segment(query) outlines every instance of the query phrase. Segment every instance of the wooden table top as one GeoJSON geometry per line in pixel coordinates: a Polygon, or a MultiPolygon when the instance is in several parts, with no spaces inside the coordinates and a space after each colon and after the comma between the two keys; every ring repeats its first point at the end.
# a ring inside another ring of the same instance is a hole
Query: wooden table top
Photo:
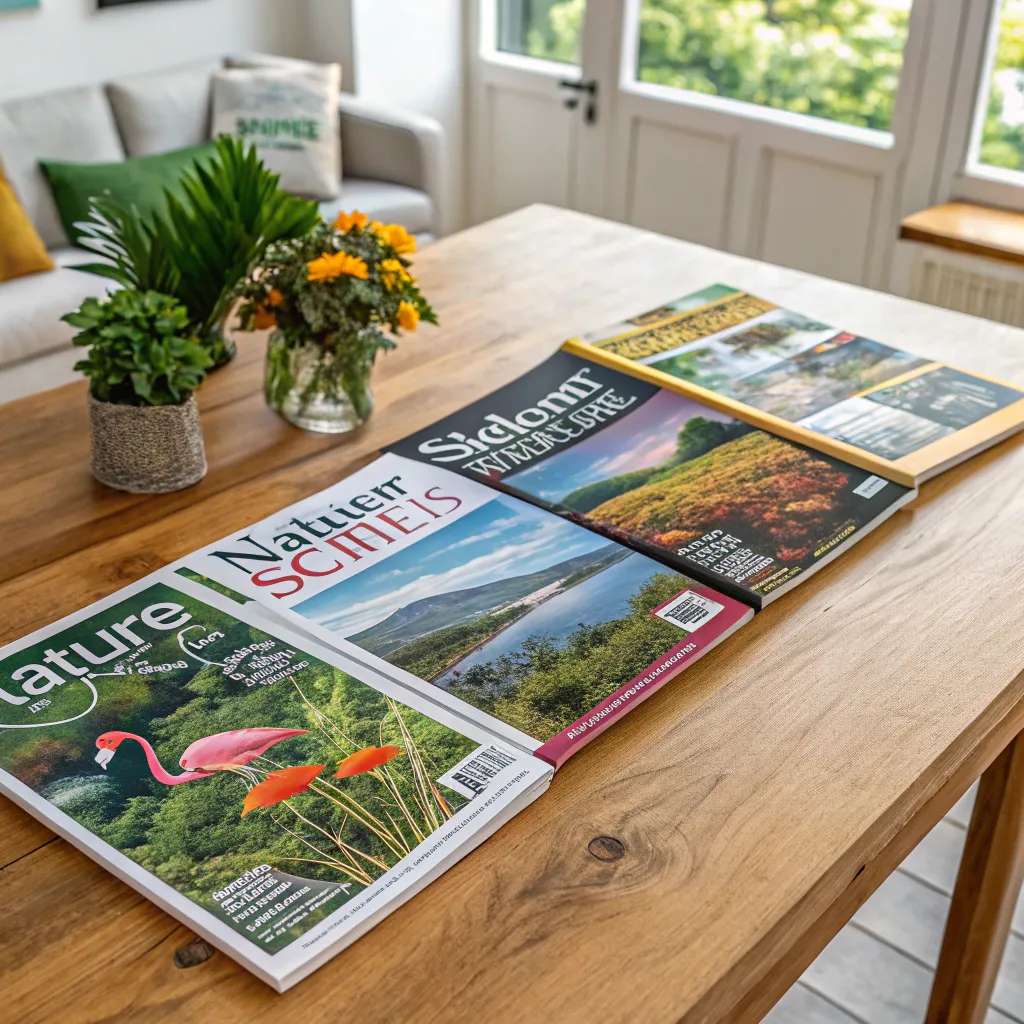
{"type": "MultiPolygon", "coordinates": [[[[280,997],[221,953],[191,968],[175,966],[192,933],[0,797],[1,1017],[21,1021],[121,1019],[182,1022],[331,1021],[757,1021],[890,871],[1024,725],[1024,437],[1018,436],[924,486],[918,499],[639,707],[563,767],[544,796],[425,891],[292,991],[280,997]],[[589,846],[599,835],[619,839],[625,855],[606,860],[609,844],[589,846]]],[[[717,281],[741,286],[804,313],[887,342],[1024,384],[1024,331],[698,247],[570,212],[535,206],[439,242],[417,257],[416,270],[443,323],[405,340],[375,371],[377,412],[365,430],[347,440],[301,434],[266,409],[260,392],[262,339],[243,339],[239,359],[203,384],[200,400],[212,470],[198,486],[173,496],[138,498],[106,490],[89,477],[84,383],[0,406],[1,535],[0,642],[11,640],[348,474],[380,446],[457,409],[543,360],[565,338],[717,281]]]]}

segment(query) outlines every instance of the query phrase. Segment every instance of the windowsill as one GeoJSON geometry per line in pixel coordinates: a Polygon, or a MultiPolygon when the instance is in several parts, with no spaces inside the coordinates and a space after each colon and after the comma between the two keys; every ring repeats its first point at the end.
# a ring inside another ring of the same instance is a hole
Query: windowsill
{"type": "Polygon", "coordinates": [[[1017,264],[1024,264],[1024,213],[963,202],[951,202],[926,209],[908,216],[901,221],[899,238],[952,250],[982,256],[990,259],[1017,264]]]}

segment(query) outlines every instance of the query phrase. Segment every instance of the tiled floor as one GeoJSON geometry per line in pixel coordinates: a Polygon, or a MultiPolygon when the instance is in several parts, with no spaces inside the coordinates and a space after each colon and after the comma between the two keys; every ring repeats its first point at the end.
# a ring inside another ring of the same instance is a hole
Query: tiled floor
{"type": "MultiPolygon", "coordinates": [[[[960,801],[865,904],[772,1011],[764,1019],[764,1024],[922,1024],[974,796],[973,789],[960,801]]],[[[1004,962],[998,979],[986,1024],[1024,1024],[1024,897],[1017,908],[1004,962]]]]}

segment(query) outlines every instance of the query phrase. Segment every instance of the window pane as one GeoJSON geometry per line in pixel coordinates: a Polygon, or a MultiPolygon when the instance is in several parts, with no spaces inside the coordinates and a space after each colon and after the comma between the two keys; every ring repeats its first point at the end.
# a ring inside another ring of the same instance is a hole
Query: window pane
{"type": "Polygon", "coordinates": [[[875,129],[890,129],[912,0],[642,0],[638,74],[640,80],[875,129]]]}
{"type": "Polygon", "coordinates": [[[984,117],[979,152],[977,158],[980,163],[1011,169],[1024,169],[1024,69],[1024,0],[1004,0],[1000,9],[997,42],[984,117]]]}
{"type": "Polygon", "coordinates": [[[497,0],[498,32],[497,49],[506,52],[570,64],[580,64],[580,40],[585,0],[497,0]]]}

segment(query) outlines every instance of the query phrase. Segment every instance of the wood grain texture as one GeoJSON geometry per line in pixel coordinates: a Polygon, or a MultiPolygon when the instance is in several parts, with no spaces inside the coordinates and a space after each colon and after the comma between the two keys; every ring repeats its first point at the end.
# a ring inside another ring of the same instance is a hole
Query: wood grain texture
{"type": "Polygon", "coordinates": [[[925,1024],[980,1024],[985,1017],[1002,961],[1024,875],[1024,735],[1008,747],[982,776],[957,879],[925,1024]]]}
{"type": "MultiPolygon", "coordinates": [[[[20,1021],[134,1019],[150,1022],[375,1021],[758,1021],[904,857],[1024,726],[1024,606],[1011,598],[1024,587],[1024,439],[1016,438],[925,485],[919,498],[605,733],[562,769],[547,794],[456,867],[296,989],[280,997],[220,954],[187,969],[175,966],[174,953],[192,939],[191,933],[1,800],[0,819],[0,906],[16,908],[21,949],[14,960],[0,959],[0,984],[20,1021]],[[619,859],[598,859],[588,846],[599,835],[618,840],[626,851],[619,859]]],[[[229,440],[237,422],[247,431],[273,430],[257,411],[258,386],[203,414],[226,434],[222,449],[240,468],[179,500],[154,499],[102,516],[104,496],[90,497],[86,466],[69,461],[30,502],[5,509],[5,537],[23,534],[36,552],[29,566],[0,586],[0,629],[4,641],[44,624],[186,552],[337,480],[388,442],[484,394],[544,359],[564,339],[716,281],[731,283],[861,334],[1024,383],[1024,334],[1014,329],[716,252],[572,213],[535,206],[445,240],[421,254],[417,268],[443,327],[407,340],[377,373],[378,412],[362,434],[317,450],[290,430],[269,448],[262,436],[229,440]],[[86,505],[53,528],[42,522],[65,495],[86,505]]],[[[45,399],[29,399],[35,457],[21,456],[28,472],[48,472],[44,426],[61,420],[45,399]]]]}
{"type": "Polygon", "coordinates": [[[963,202],[951,202],[938,205],[909,215],[901,221],[899,238],[1015,264],[1024,264],[1024,213],[963,202]]]}

